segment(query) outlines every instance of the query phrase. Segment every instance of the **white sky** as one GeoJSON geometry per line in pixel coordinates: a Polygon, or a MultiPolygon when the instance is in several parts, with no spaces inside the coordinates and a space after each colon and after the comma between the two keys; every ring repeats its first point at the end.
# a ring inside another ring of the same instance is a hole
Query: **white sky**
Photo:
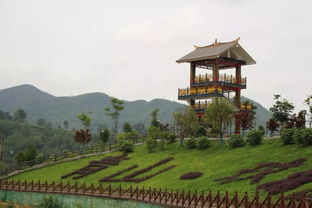
{"type": "Polygon", "coordinates": [[[176,60],[193,50],[193,45],[209,45],[217,38],[221,41],[229,41],[241,37],[240,43],[257,62],[256,65],[243,67],[243,76],[247,76],[248,85],[242,94],[261,103],[268,108],[273,104],[273,94],[281,94],[296,105],[297,111],[303,108],[303,101],[308,94],[312,94],[312,70],[310,65],[312,38],[312,0],[198,0],[194,1],[182,0],[156,0],[152,1],[138,0],[125,1],[112,0],[0,0],[0,89],[6,88],[22,84],[31,84],[56,96],[76,95],[88,92],[103,92],[116,97],[128,100],[162,98],[177,101],[177,88],[187,87],[189,80],[189,64],[176,64],[176,60]]]}

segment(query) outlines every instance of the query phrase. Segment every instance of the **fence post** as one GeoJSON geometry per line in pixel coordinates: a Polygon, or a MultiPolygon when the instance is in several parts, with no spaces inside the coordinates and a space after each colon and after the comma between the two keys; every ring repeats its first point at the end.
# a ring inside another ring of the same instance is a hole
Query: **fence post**
{"type": "Polygon", "coordinates": [[[120,198],[122,193],[121,187],[121,184],[120,184],[118,189],[119,195],[120,198]]]}
{"type": "Polygon", "coordinates": [[[54,162],[58,161],[57,160],[57,155],[55,153],[54,158],[54,162]]]}
{"type": "Polygon", "coordinates": [[[136,199],[138,199],[139,195],[139,189],[137,185],[136,190],[136,199]]]}
{"type": "Polygon", "coordinates": [[[237,208],[238,208],[238,194],[236,190],[234,197],[234,207],[237,208]]]}
{"type": "Polygon", "coordinates": [[[110,183],[108,188],[109,196],[111,196],[112,188],[110,183]]]}

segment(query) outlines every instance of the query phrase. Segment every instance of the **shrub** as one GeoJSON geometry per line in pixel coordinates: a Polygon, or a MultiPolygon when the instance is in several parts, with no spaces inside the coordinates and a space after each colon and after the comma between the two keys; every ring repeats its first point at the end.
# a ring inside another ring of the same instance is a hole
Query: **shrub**
{"type": "Polygon", "coordinates": [[[128,153],[133,152],[133,143],[129,142],[131,141],[125,140],[119,140],[118,144],[118,148],[120,152],[121,151],[125,153],[128,153]]]}
{"type": "Polygon", "coordinates": [[[186,143],[187,150],[188,149],[195,149],[197,147],[196,140],[195,138],[190,138],[188,141],[187,139],[185,143],[186,143]]]}
{"type": "Polygon", "coordinates": [[[294,135],[294,137],[297,143],[306,146],[312,145],[312,129],[310,128],[308,129],[301,129],[296,131],[294,135]]]}
{"type": "Polygon", "coordinates": [[[295,142],[295,134],[297,130],[295,129],[283,129],[281,132],[281,140],[283,141],[284,145],[288,145],[296,143],[295,142]]]}
{"type": "Polygon", "coordinates": [[[189,179],[194,179],[199,177],[203,174],[200,172],[189,172],[187,173],[183,174],[185,175],[180,176],[181,181],[182,180],[189,179]]]}
{"type": "Polygon", "coordinates": [[[176,140],[177,136],[174,134],[169,134],[171,135],[167,138],[167,142],[170,143],[174,143],[176,140]]]}
{"type": "Polygon", "coordinates": [[[245,143],[244,139],[242,135],[231,135],[229,140],[228,141],[229,146],[232,148],[236,148],[241,147],[245,145],[245,143]]]}
{"type": "Polygon", "coordinates": [[[155,151],[157,147],[157,143],[156,139],[155,139],[152,137],[148,136],[146,140],[146,146],[149,153],[154,152],[155,152],[155,151]]]}
{"type": "Polygon", "coordinates": [[[210,148],[210,142],[208,138],[204,136],[205,137],[200,137],[197,142],[197,147],[199,150],[203,150],[208,148],[209,146],[210,148]]]}
{"type": "Polygon", "coordinates": [[[256,129],[249,131],[247,134],[247,142],[251,145],[260,145],[262,142],[262,137],[264,136],[263,131],[259,130],[254,130],[256,129]]]}
{"type": "Polygon", "coordinates": [[[207,134],[206,129],[202,126],[201,126],[197,129],[196,134],[197,137],[207,136],[207,134]]]}

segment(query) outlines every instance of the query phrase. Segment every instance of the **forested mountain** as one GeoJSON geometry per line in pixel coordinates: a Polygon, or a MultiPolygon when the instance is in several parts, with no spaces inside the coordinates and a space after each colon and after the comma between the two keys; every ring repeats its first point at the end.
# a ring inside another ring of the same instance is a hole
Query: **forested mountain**
{"type": "MultiPolygon", "coordinates": [[[[69,121],[69,128],[79,128],[80,124],[77,118],[77,114],[88,111],[92,111],[93,127],[94,129],[100,124],[105,124],[110,127],[112,123],[111,119],[105,115],[104,109],[110,106],[110,96],[103,93],[91,93],[69,97],[57,97],[42,91],[35,87],[30,85],[22,85],[16,87],[0,90],[0,110],[12,113],[12,115],[17,108],[21,108],[25,110],[27,114],[27,119],[29,122],[36,123],[38,119],[42,118],[47,121],[51,122],[54,127],[63,126],[64,121],[69,121]]],[[[172,112],[184,105],[173,101],[161,99],[155,99],[148,102],[144,100],[129,101],[125,101],[125,108],[121,113],[120,120],[120,124],[127,122],[134,124],[141,122],[148,124],[150,121],[150,113],[157,108],[159,109],[159,118],[162,123],[172,123],[172,112]]],[[[270,116],[270,112],[258,103],[251,100],[257,107],[256,121],[257,125],[264,125],[270,116]]],[[[249,98],[243,98],[244,100],[249,98]]]]}

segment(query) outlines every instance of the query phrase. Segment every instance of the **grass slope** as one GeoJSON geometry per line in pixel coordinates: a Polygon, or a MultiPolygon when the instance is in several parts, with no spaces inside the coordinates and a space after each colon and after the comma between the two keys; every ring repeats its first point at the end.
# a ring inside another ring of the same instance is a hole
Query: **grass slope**
{"type": "MultiPolygon", "coordinates": [[[[260,162],[287,162],[302,157],[307,159],[303,166],[296,168],[292,168],[278,173],[272,174],[264,178],[261,183],[284,178],[294,172],[308,169],[312,167],[312,151],[311,147],[301,147],[296,145],[284,146],[278,139],[273,140],[266,140],[262,145],[254,147],[248,146],[230,150],[228,146],[218,146],[215,141],[212,147],[206,150],[189,150],[177,146],[177,143],[169,145],[166,150],[148,154],[144,145],[135,148],[135,152],[128,155],[131,159],[122,161],[119,166],[113,166],[78,180],[78,183],[86,182],[88,184],[94,183],[98,185],[98,180],[104,177],[126,168],[132,165],[137,165],[140,167],[128,172],[130,173],[140,168],[143,168],[165,158],[170,156],[175,158],[175,159],[163,165],[152,170],[148,174],[153,173],[165,167],[172,165],[176,165],[176,167],[166,172],[140,183],[122,182],[121,185],[127,187],[131,185],[138,185],[145,188],[150,187],[179,190],[183,189],[192,191],[197,190],[228,191],[233,194],[236,190],[240,193],[247,192],[254,193],[256,189],[257,184],[251,185],[249,180],[245,180],[221,185],[213,180],[217,178],[233,175],[242,169],[251,168],[260,162]],[[194,180],[180,180],[179,177],[188,171],[200,171],[204,175],[194,180]]],[[[24,173],[11,177],[15,180],[37,180],[60,181],[60,177],[65,174],[87,165],[89,161],[100,159],[109,155],[117,155],[121,153],[116,152],[83,159],[75,161],[63,163],[24,173]]],[[[312,187],[312,182],[301,187],[292,191],[297,191],[312,187]]],[[[70,177],[62,181],[67,182],[76,183],[70,177]]],[[[113,185],[119,185],[119,183],[113,183],[113,185]]]]}

